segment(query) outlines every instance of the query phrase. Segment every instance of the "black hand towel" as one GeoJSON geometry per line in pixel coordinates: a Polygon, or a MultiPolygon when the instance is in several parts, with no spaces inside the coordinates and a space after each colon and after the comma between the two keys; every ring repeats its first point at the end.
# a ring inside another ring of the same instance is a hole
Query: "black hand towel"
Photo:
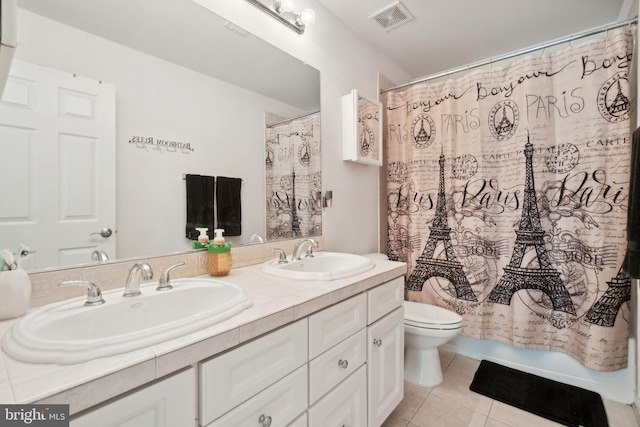
{"type": "Polygon", "coordinates": [[[217,228],[224,229],[224,236],[238,236],[242,234],[241,223],[241,186],[242,180],[238,178],[217,177],[217,189],[216,193],[217,213],[217,228]]]}
{"type": "Polygon", "coordinates": [[[208,236],[213,239],[214,221],[214,208],[215,178],[210,176],[195,175],[187,174],[185,178],[186,182],[186,204],[187,210],[186,237],[191,240],[197,240],[199,233],[195,228],[208,228],[208,236]]]}
{"type": "Polygon", "coordinates": [[[623,270],[632,278],[636,278],[640,277],[640,181],[640,169],[640,145],[640,129],[636,129],[632,135],[632,145],[630,175],[627,223],[627,247],[626,254],[623,266],[623,270]]]}

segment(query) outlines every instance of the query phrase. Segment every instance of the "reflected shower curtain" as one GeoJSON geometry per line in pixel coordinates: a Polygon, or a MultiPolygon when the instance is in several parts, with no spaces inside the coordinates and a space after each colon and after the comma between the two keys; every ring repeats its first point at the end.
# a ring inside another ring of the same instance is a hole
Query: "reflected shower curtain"
{"type": "Polygon", "coordinates": [[[265,162],[266,168],[267,240],[305,236],[321,235],[321,208],[317,207],[313,198],[317,191],[321,191],[320,112],[318,112],[267,127],[266,132],[266,141],[265,162]]]}
{"type": "Polygon", "coordinates": [[[500,341],[521,348],[558,351],[571,356],[589,368],[609,372],[626,367],[631,283],[621,268],[624,256],[632,123],[635,116],[635,88],[631,88],[629,75],[635,28],[627,28],[557,51],[521,57],[506,66],[468,72],[459,79],[420,83],[384,94],[388,221],[388,256],[408,263],[405,298],[444,307],[463,315],[463,336],[500,341]]]}

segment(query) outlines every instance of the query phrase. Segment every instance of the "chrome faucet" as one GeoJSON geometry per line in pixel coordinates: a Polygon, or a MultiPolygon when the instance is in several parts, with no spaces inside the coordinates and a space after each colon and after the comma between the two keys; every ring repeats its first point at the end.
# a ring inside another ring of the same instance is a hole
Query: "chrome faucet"
{"type": "Polygon", "coordinates": [[[313,257],[313,253],[312,248],[318,248],[318,243],[314,239],[310,238],[305,238],[297,243],[295,247],[292,259],[295,260],[301,260],[300,256],[303,247],[306,242],[310,244],[307,250],[305,257],[313,257]]]}
{"type": "Polygon", "coordinates": [[[99,263],[103,263],[109,261],[109,257],[107,253],[103,250],[99,249],[96,249],[92,254],[92,260],[97,262],[99,263]]]}
{"type": "Polygon", "coordinates": [[[64,281],[60,283],[60,287],[70,287],[74,286],[87,288],[88,292],[87,299],[84,305],[87,306],[93,306],[100,305],[105,303],[100,288],[92,282],[88,281],[80,280],[73,280],[69,281],[64,281]]]}
{"type": "Polygon", "coordinates": [[[136,296],[141,294],[140,287],[140,277],[142,276],[145,280],[149,280],[153,278],[153,272],[151,268],[148,263],[142,262],[133,265],[129,273],[124,293],[123,294],[124,297],[131,297],[136,296]]]}
{"type": "Polygon", "coordinates": [[[173,287],[170,282],[170,273],[173,269],[181,267],[187,265],[183,262],[179,263],[171,266],[166,269],[162,274],[159,280],[156,290],[159,291],[172,289],[173,287]]]}

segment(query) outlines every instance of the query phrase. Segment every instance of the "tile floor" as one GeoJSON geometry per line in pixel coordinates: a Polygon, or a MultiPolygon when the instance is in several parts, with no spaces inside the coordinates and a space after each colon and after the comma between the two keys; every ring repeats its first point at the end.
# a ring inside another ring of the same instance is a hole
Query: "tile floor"
{"type": "MultiPolygon", "coordinates": [[[[469,386],[481,361],[441,350],[440,354],[444,379],[442,383],[434,387],[426,388],[405,382],[404,399],[385,422],[382,427],[546,427],[561,426],[559,424],[499,402],[469,390],[469,386]]],[[[631,406],[608,400],[604,401],[610,427],[640,427],[631,406]]]]}

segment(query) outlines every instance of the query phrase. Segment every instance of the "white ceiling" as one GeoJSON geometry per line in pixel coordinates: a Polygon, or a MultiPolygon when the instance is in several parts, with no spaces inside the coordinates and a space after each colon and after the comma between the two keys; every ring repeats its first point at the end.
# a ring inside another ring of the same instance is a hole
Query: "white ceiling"
{"type": "Polygon", "coordinates": [[[568,36],[625,19],[633,1],[628,0],[402,0],[415,19],[387,32],[374,20],[368,18],[397,1],[393,0],[317,0],[347,24],[354,32],[381,50],[414,79],[474,63],[568,36]]]}
{"type": "MultiPolygon", "coordinates": [[[[383,52],[414,79],[494,57],[625,19],[634,0],[401,0],[414,16],[412,21],[387,32],[374,20],[369,17],[392,4],[396,0],[315,0],[330,10],[357,34],[383,52]]],[[[18,6],[116,42],[297,106],[309,111],[319,107],[319,76],[317,71],[252,35],[243,38],[223,27],[226,21],[189,0],[46,0],[18,0],[18,6]],[[237,43],[244,43],[242,48],[237,48],[237,43]]]]}
{"type": "MultiPolygon", "coordinates": [[[[242,36],[224,26],[230,22],[189,0],[18,0],[18,7],[81,30],[207,75],[298,107],[306,111],[318,110],[320,106],[319,72],[261,39],[250,34],[242,36]]],[[[18,27],[18,40],[22,30],[18,27]]]]}

